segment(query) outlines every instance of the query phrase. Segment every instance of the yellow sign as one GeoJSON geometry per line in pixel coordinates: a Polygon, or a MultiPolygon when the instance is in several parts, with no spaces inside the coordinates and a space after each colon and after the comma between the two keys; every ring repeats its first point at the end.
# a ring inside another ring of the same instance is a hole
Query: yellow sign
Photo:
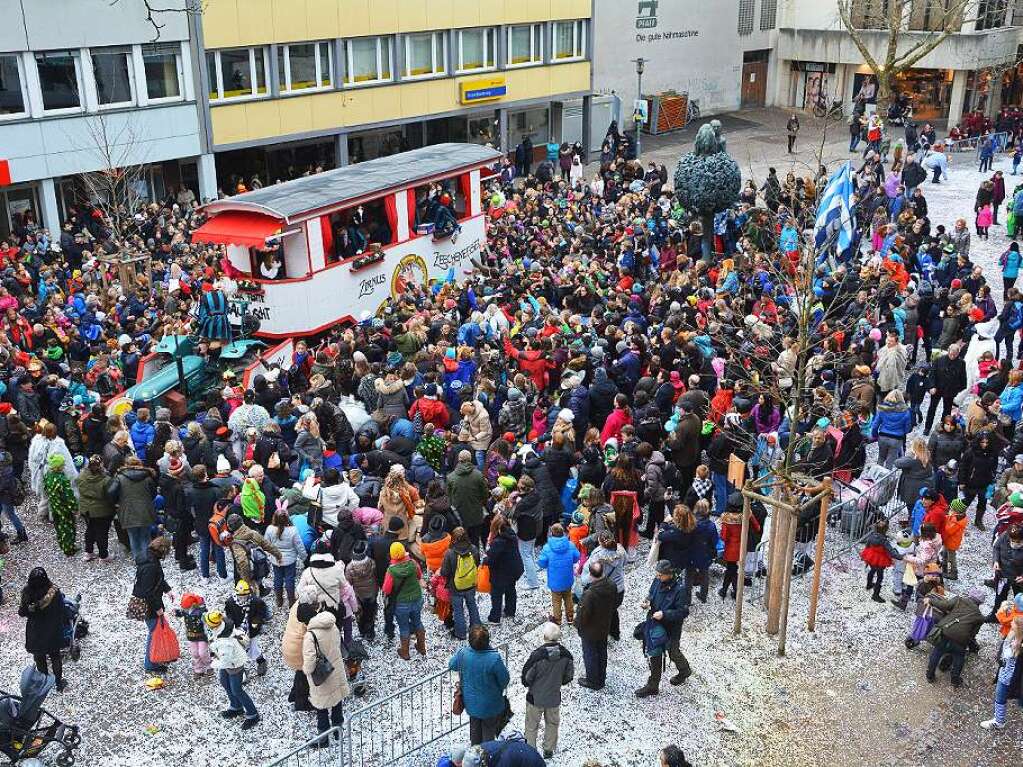
{"type": "Polygon", "coordinates": [[[462,104],[474,104],[498,101],[507,95],[506,79],[502,76],[495,76],[477,80],[467,81],[460,84],[460,100],[462,104]]]}

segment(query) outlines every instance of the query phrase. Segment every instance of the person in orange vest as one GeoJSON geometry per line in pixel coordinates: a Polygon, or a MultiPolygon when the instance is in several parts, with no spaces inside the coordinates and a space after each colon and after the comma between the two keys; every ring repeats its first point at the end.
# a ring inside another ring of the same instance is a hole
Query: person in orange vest
{"type": "Polygon", "coordinates": [[[952,501],[946,516],[943,528],[940,533],[944,549],[941,556],[942,572],[943,576],[951,580],[958,580],[957,557],[957,551],[961,546],[968,521],[966,515],[967,506],[963,500],[957,498],[952,501]]]}

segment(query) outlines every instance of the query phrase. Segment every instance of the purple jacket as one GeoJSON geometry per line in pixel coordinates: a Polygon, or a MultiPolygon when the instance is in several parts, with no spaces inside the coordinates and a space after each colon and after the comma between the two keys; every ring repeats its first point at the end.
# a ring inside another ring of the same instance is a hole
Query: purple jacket
{"type": "Polygon", "coordinates": [[[777,408],[773,408],[768,412],[761,408],[760,403],[753,407],[752,412],[753,422],[758,435],[777,431],[781,421],[781,414],[777,408]]]}

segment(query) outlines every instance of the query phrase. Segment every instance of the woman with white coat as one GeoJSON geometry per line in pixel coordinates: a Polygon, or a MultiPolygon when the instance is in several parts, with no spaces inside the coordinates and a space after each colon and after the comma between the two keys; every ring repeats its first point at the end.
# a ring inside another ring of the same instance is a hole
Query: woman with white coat
{"type": "Polygon", "coordinates": [[[317,600],[334,613],[343,631],[346,645],[352,641],[352,625],[358,606],[358,601],[353,588],[345,577],[345,566],[343,562],[337,562],[330,550],[330,541],[321,538],[314,544],[313,553],[309,558],[298,585],[298,593],[303,593],[306,587],[312,586],[319,591],[317,600]]]}
{"type": "Polygon", "coordinates": [[[48,467],[48,460],[51,455],[62,455],[64,459],[63,472],[70,481],[76,497],[78,493],[77,481],[78,473],[74,460],[63,439],[58,436],[56,425],[42,418],[36,426],[37,432],[30,442],[28,456],[31,489],[39,497],[40,520],[50,521],[50,509],[43,490],[43,479],[48,467]]]}
{"type": "MultiPolygon", "coordinates": [[[[324,734],[332,727],[340,726],[343,722],[342,702],[350,693],[335,615],[329,610],[323,610],[310,619],[303,641],[303,670],[309,682],[309,700],[317,712],[317,727],[320,734],[324,734]],[[324,679],[317,679],[315,673],[318,658],[324,658],[332,669],[324,679]]],[[[314,745],[319,748],[329,745],[328,738],[321,738],[314,745]]]]}
{"type": "Polygon", "coordinates": [[[997,355],[997,345],[994,340],[999,328],[1000,321],[996,318],[985,322],[976,324],[974,334],[971,338],[964,357],[967,380],[967,391],[971,391],[980,378],[979,362],[984,353],[990,351],[993,355],[997,355]]]}
{"type": "Polygon", "coordinates": [[[579,155],[574,155],[569,174],[571,188],[576,189],[580,189],[584,174],[584,170],[579,155]]]}

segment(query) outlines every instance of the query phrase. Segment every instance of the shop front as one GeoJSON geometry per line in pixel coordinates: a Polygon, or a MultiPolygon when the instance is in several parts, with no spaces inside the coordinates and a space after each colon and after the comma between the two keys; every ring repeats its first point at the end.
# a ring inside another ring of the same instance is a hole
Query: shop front
{"type": "Polygon", "coordinates": [[[30,183],[0,187],[0,242],[9,237],[11,233],[31,223],[37,223],[41,221],[38,183],[30,183]]]}
{"type": "MultiPolygon", "coordinates": [[[[954,70],[941,69],[911,69],[895,75],[893,86],[893,96],[897,93],[907,97],[913,109],[913,117],[916,122],[944,120],[949,116],[954,70]]],[[[868,77],[874,77],[868,68],[862,67],[855,73],[852,94],[858,93],[863,82],[868,77]]]]}
{"type": "Polygon", "coordinates": [[[813,110],[819,99],[828,107],[837,90],[836,65],[832,63],[827,63],[803,61],[792,61],[791,66],[792,77],[791,88],[790,105],[798,109],[813,110]]]}

